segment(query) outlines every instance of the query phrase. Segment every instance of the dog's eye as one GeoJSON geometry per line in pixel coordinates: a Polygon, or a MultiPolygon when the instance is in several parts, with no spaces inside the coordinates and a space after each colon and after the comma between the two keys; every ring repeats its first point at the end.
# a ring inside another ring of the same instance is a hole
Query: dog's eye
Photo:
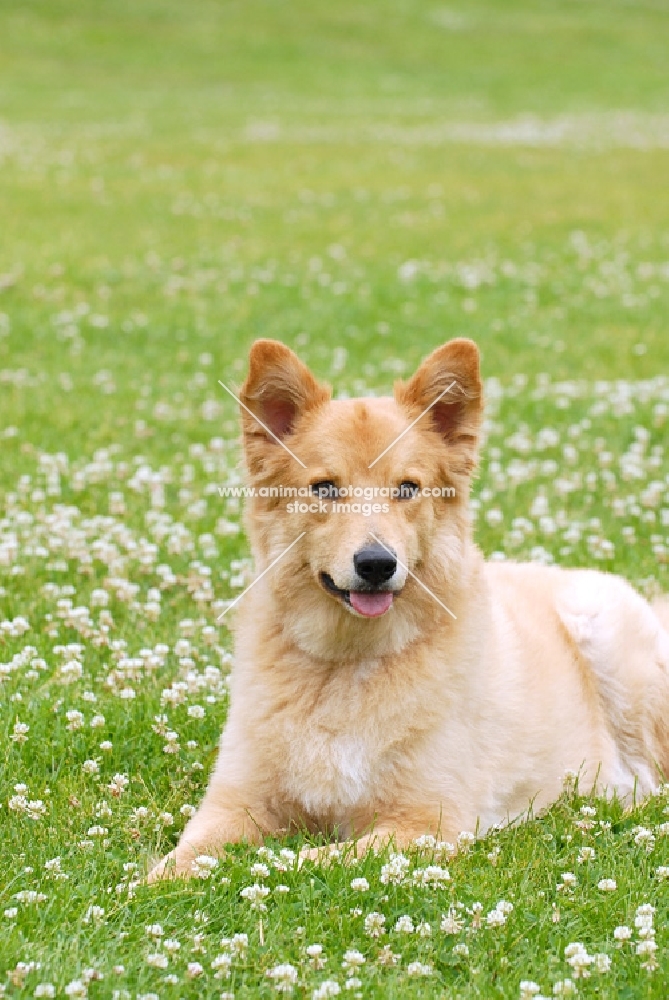
{"type": "Polygon", "coordinates": [[[329,480],[323,480],[311,484],[311,491],[313,494],[321,499],[337,499],[338,495],[338,490],[334,482],[329,480]]]}
{"type": "Polygon", "coordinates": [[[403,481],[399,486],[399,492],[398,499],[402,500],[415,498],[418,494],[419,490],[419,485],[412,481],[403,481]]]}

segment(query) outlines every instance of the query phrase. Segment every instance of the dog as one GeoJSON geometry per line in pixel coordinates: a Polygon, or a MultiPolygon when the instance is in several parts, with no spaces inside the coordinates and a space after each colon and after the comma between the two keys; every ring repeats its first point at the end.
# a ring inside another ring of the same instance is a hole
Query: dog
{"type": "Polygon", "coordinates": [[[393,397],[336,400],[287,346],[271,340],[255,341],[240,396],[245,465],[254,494],[246,508],[246,527],[259,576],[239,602],[229,710],[216,765],[203,801],[175,848],[149,876],[189,875],[198,854],[220,855],[226,844],[297,832],[355,843],[358,852],[390,842],[399,849],[425,834],[455,841],[460,831],[484,830],[548,805],[560,796],[566,772],[578,772],[579,786],[627,798],[652,792],[669,772],[669,602],[648,603],[623,579],[601,572],[505,562],[487,563],[473,541],[468,499],[479,448],[484,403],[478,349],[472,341],[456,338],[433,351],[408,381],[395,384],[393,397]],[[379,503],[366,510],[342,502],[348,487],[378,487],[379,503]],[[285,504],[286,487],[311,502],[285,504]]]}

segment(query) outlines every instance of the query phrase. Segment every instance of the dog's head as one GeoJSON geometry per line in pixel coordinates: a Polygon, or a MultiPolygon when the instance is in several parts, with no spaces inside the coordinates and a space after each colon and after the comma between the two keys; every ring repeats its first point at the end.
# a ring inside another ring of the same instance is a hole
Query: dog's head
{"type": "Polygon", "coordinates": [[[284,626],[298,643],[314,655],[327,658],[365,651],[366,656],[399,650],[427,624],[450,614],[449,601],[456,602],[463,558],[469,535],[467,504],[470,479],[475,467],[483,405],[477,345],[468,340],[456,339],[434,350],[408,382],[396,384],[393,397],[332,400],[329,388],[318,381],[290,349],[278,342],[259,339],[251,349],[248,375],[241,392],[244,451],[250,486],[256,491],[247,508],[247,524],[259,573],[276,561],[265,577],[282,610],[284,626]]]}

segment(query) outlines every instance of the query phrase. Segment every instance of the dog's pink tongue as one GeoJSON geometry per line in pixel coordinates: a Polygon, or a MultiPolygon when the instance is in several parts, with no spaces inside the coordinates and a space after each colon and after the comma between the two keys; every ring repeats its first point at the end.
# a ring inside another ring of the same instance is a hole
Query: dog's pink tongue
{"type": "Polygon", "coordinates": [[[384,614],[390,607],[393,601],[393,596],[392,592],[385,592],[371,593],[350,591],[349,597],[351,606],[360,614],[369,617],[375,617],[384,614]]]}

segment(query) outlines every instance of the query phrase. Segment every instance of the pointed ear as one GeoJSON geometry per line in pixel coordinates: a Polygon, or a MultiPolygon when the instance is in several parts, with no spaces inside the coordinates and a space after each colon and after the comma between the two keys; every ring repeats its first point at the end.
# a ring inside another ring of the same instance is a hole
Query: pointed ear
{"type": "Polygon", "coordinates": [[[483,408],[483,390],[480,374],[478,348],[473,341],[459,337],[438,348],[423,362],[409,381],[395,385],[395,400],[410,411],[413,417],[424,411],[423,420],[427,421],[449,447],[453,462],[454,470],[469,474],[475,469],[483,408]]]}
{"type": "Polygon", "coordinates": [[[256,454],[258,448],[275,447],[281,451],[279,443],[290,434],[302,413],[330,399],[330,389],[318,382],[309,370],[288,347],[277,341],[261,338],[253,344],[249,357],[249,371],[240,393],[240,399],[246,409],[242,408],[242,423],[245,449],[250,458],[250,449],[256,454]]]}

